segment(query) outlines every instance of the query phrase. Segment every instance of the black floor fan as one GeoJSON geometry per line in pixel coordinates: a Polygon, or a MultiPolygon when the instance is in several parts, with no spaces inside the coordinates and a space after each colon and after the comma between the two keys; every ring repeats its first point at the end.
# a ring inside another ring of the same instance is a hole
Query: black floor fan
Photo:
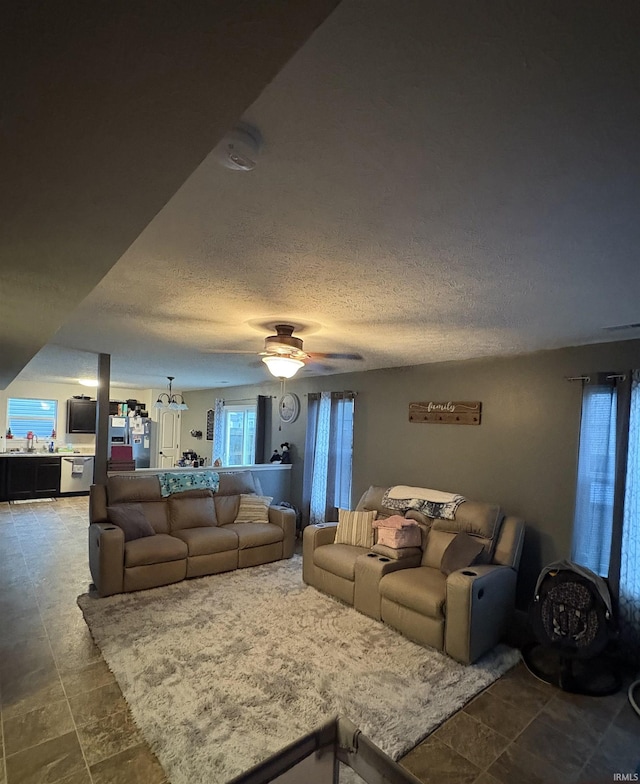
{"type": "Polygon", "coordinates": [[[605,696],[617,692],[621,686],[621,678],[617,668],[605,653],[616,632],[610,595],[606,584],[598,575],[579,565],[569,561],[558,561],[544,568],[537,581],[534,599],[529,609],[530,624],[538,642],[526,646],[522,652],[525,665],[534,676],[567,692],[595,696],[605,696]]]}

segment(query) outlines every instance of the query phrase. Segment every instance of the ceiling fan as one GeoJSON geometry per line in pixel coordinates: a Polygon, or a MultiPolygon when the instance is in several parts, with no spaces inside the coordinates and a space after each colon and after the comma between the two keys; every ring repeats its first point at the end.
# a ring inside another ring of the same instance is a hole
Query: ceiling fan
{"type": "MultiPolygon", "coordinates": [[[[311,360],[351,360],[358,361],[364,358],[358,353],[306,352],[303,348],[303,340],[293,336],[295,326],[287,324],[274,324],[276,334],[267,336],[264,340],[264,350],[257,353],[266,365],[271,374],[280,379],[292,378],[297,372],[301,368],[311,360]]],[[[231,353],[253,354],[255,352],[242,350],[238,351],[213,350],[206,353],[232,354],[231,353]]]]}

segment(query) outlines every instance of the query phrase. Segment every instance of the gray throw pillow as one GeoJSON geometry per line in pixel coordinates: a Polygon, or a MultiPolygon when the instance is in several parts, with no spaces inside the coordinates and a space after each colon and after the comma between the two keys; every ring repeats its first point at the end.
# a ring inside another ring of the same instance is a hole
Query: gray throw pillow
{"type": "Polygon", "coordinates": [[[155,531],[145,515],[143,505],[139,503],[132,503],[130,504],[120,504],[107,507],[108,516],[110,521],[123,530],[125,542],[149,536],[155,535],[155,531]]]}
{"type": "Polygon", "coordinates": [[[443,553],[440,569],[443,574],[448,575],[453,572],[472,565],[478,560],[483,550],[483,545],[473,537],[463,532],[459,532],[452,540],[443,553]]]}

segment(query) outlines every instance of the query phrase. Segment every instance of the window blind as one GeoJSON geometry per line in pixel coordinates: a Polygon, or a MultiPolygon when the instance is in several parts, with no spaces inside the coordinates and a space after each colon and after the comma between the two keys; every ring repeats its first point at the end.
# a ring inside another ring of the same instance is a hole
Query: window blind
{"type": "Polygon", "coordinates": [[[33,432],[38,438],[46,439],[51,437],[52,431],[56,429],[57,400],[8,398],[7,425],[15,438],[25,438],[29,431],[33,432]]]}

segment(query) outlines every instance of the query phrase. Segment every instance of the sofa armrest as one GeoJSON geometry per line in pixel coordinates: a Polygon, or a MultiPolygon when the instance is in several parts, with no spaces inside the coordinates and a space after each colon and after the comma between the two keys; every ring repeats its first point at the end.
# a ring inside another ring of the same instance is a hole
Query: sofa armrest
{"type": "Polygon", "coordinates": [[[354,605],[355,609],[377,620],[381,620],[381,596],[379,586],[381,579],[387,574],[404,569],[419,567],[422,555],[419,549],[417,555],[399,559],[391,559],[376,553],[368,553],[357,557],[355,563],[354,605]]]}
{"type": "Polygon", "coordinates": [[[308,542],[310,549],[314,551],[317,547],[326,545],[334,542],[336,532],[338,524],[337,522],[330,522],[313,525],[309,525],[304,528],[303,535],[303,543],[305,546],[308,542]]]}
{"type": "Polygon", "coordinates": [[[446,609],[445,652],[453,658],[465,664],[471,664],[501,640],[514,611],[517,574],[515,570],[507,566],[491,565],[478,565],[455,571],[448,576],[446,583],[446,609]]]}
{"type": "Polygon", "coordinates": [[[93,581],[100,596],[106,596],[123,592],[124,568],[124,533],[121,528],[108,523],[91,523],[89,527],[89,564],[93,581]]]}
{"type": "Polygon", "coordinates": [[[338,522],[335,523],[327,523],[306,526],[303,531],[303,581],[307,584],[312,585],[316,584],[313,578],[314,565],[313,560],[313,552],[318,547],[334,543],[338,522]]]}
{"type": "Polygon", "coordinates": [[[291,508],[275,506],[270,506],[268,512],[268,516],[269,522],[280,527],[284,531],[283,548],[283,558],[291,558],[294,552],[296,533],[296,512],[291,508]]]}
{"type": "Polygon", "coordinates": [[[89,509],[89,519],[90,523],[108,523],[106,486],[99,484],[93,484],[90,486],[89,509]]]}

